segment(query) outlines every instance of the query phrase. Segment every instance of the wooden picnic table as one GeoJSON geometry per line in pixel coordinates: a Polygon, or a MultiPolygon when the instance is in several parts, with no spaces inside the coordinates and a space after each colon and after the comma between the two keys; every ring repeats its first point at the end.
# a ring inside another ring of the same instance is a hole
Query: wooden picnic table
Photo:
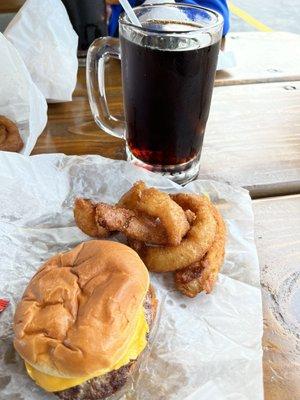
{"type": "MultiPolygon", "coordinates": [[[[264,313],[264,335],[263,339],[265,400],[300,400],[299,306],[299,292],[300,238],[300,190],[300,51],[295,51],[296,46],[300,47],[300,37],[289,33],[232,33],[227,40],[226,49],[234,51],[238,65],[234,69],[217,73],[210,117],[207,127],[201,161],[200,178],[217,179],[248,188],[252,196],[254,209],[256,240],[260,263],[264,313]],[[280,50],[284,56],[278,57],[280,50]],[[262,58],[267,51],[267,59],[262,58]]],[[[79,68],[78,83],[71,103],[49,105],[49,121],[32,154],[59,152],[67,154],[96,154],[115,159],[125,159],[124,141],[108,135],[101,131],[93,121],[87,99],[84,68],[79,68]]],[[[106,67],[107,95],[112,115],[122,115],[122,93],[119,62],[113,59],[106,67]]]]}
{"type": "Polygon", "coordinates": [[[263,364],[264,370],[265,400],[300,400],[300,351],[299,347],[300,319],[300,195],[293,196],[273,197],[253,201],[253,205],[255,220],[255,235],[261,271],[261,280],[263,304],[264,326],[263,346],[264,352],[263,364]]]}
{"type": "MultiPolygon", "coordinates": [[[[300,75],[299,81],[263,83],[259,84],[254,83],[237,85],[235,80],[233,85],[217,86],[214,91],[210,116],[205,137],[201,161],[200,177],[217,179],[248,188],[253,198],[300,193],[300,126],[298,118],[300,99],[300,75]]],[[[84,68],[79,68],[78,85],[72,102],[61,104],[50,104],[49,109],[49,122],[44,133],[39,139],[33,154],[59,152],[70,154],[97,154],[116,159],[125,158],[124,141],[108,135],[101,131],[93,120],[87,98],[84,68]]],[[[116,116],[122,114],[122,94],[119,61],[109,62],[107,74],[107,95],[111,113],[116,116]]]]}
{"type": "MultiPolygon", "coordinates": [[[[300,342],[299,338],[300,316],[299,284],[300,280],[300,144],[300,36],[282,32],[263,33],[259,32],[246,32],[227,35],[226,50],[235,52],[237,65],[234,69],[217,73],[211,111],[202,152],[200,178],[216,179],[248,188],[252,197],[255,220],[255,233],[260,265],[264,315],[263,359],[265,395],[265,400],[300,400],[300,342]]],[[[92,118],[87,98],[84,68],[79,68],[78,81],[72,103],[49,104],[48,123],[32,154],[60,152],[67,154],[97,154],[116,159],[125,159],[124,141],[107,135],[98,128],[92,118]]],[[[107,96],[111,112],[115,115],[122,115],[122,95],[119,62],[113,61],[107,64],[107,96]]],[[[15,12],[25,0],[12,0],[0,3],[0,12],[15,12]]]]}
{"type": "MultiPolygon", "coordinates": [[[[254,209],[256,240],[260,263],[264,313],[264,335],[263,339],[265,396],[266,400],[300,400],[299,308],[300,222],[300,174],[300,52],[294,51],[296,47],[300,48],[300,37],[289,33],[238,33],[228,36],[226,48],[235,52],[238,65],[235,69],[217,73],[210,117],[205,138],[201,162],[200,178],[217,179],[248,188],[252,196],[254,209]],[[268,59],[261,58],[266,51],[268,59]],[[283,58],[277,57],[281,50],[283,58]]],[[[72,103],[49,105],[49,121],[32,154],[59,152],[70,154],[97,154],[116,159],[125,159],[124,141],[108,135],[101,131],[93,121],[87,99],[84,68],[79,68],[78,82],[72,103]]],[[[114,60],[106,66],[107,94],[110,109],[113,115],[122,115],[122,94],[119,62],[114,60]]]]}
{"type": "Polygon", "coordinates": [[[5,1],[1,0],[0,3],[0,13],[13,13],[18,11],[20,7],[24,4],[25,0],[7,0],[5,1]]]}

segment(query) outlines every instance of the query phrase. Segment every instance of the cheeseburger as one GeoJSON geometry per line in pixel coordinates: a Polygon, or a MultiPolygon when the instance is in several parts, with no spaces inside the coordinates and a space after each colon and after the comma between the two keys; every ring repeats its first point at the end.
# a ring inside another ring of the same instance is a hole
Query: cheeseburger
{"type": "Polygon", "coordinates": [[[95,240],[81,244],[69,252],[58,254],[46,262],[37,272],[31,280],[16,310],[14,321],[15,338],[14,347],[23,359],[28,374],[39,386],[48,392],[52,392],[62,399],[82,400],[105,399],[123,387],[139,356],[146,347],[149,330],[155,315],[156,303],[155,296],[149,285],[149,277],[147,269],[135,251],[124,245],[116,242],[95,240]]]}

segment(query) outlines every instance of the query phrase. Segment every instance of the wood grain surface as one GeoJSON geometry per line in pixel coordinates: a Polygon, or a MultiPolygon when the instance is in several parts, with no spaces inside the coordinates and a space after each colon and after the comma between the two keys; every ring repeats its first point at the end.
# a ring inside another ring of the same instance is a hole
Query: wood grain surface
{"type": "Polygon", "coordinates": [[[225,43],[225,52],[233,52],[236,62],[236,66],[227,70],[217,71],[216,77],[215,86],[236,85],[254,83],[281,82],[300,80],[300,35],[286,32],[242,32],[238,33],[231,33],[227,35],[225,43]]]}
{"type": "MultiPolygon", "coordinates": [[[[213,98],[210,118],[207,127],[201,161],[200,177],[216,179],[247,187],[254,198],[267,196],[300,193],[300,82],[295,82],[224,86],[215,88],[213,98]]],[[[86,96],[85,69],[80,67],[78,83],[72,103],[49,104],[49,120],[45,131],[38,141],[32,154],[59,152],[67,154],[99,154],[110,158],[119,159],[125,157],[124,142],[101,131],[93,121],[86,96]]],[[[112,114],[117,115],[122,114],[122,95],[120,75],[120,67],[118,61],[111,61],[107,68],[107,96],[112,114]]]]}
{"type": "Polygon", "coordinates": [[[218,85],[226,85],[283,81],[300,80],[300,35],[286,32],[241,32],[239,33],[230,33],[226,38],[225,51],[233,51],[236,61],[236,65],[234,68],[218,72],[216,83],[218,85]]]}
{"type": "Polygon", "coordinates": [[[249,188],[253,197],[263,197],[283,194],[300,193],[300,82],[273,83],[217,87],[214,92],[210,117],[205,136],[200,173],[200,177],[221,180],[249,188]]]}
{"type": "Polygon", "coordinates": [[[263,339],[264,363],[265,400],[300,400],[300,394],[300,195],[296,196],[289,196],[258,200],[253,202],[255,221],[255,233],[261,272],[264,318],[264,335],[263,339]]]}
{"type": "MultiPolygon", "coordinates": [[[[217,86],[264,82],[285,81],[300,80],[300,35],[286,32],[246,32],[234,33],[236,32],[227,34],[226,39],[225,51],[233,51],[236,61],[236,67],[226,70],[218,72],[216,82],[217,86]]],[[[0,0],[0,13],[16,12],[26,0],[0,0]]]]}
{"type": "Polygon", "coordinates": [[[25,0],[1,0],[0,3],[0,13],[4,13],[17,12],[21,6],[25,3],[25,0]]]}

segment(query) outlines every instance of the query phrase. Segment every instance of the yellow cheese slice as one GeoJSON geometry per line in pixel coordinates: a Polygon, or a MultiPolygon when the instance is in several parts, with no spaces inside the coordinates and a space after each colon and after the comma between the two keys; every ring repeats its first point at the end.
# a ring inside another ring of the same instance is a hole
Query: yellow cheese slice
{"type": "Polygon", "coordinates": [[[111,370],[103,369],[92,375],[79,378],[61,378],[45,374],[36,369],[31,365],[25,362],[27,372],[31,378],[35,381],[37,385],[50,392],[61,391],[80,384],[90,379],[106,374],[112,370],[116,370],[127,364],[132,360],[135,360],[147,345],[146,335],[149,329],[145,316],[144,309],[142,309],[138,317],[136,330],[132,337],[132,338],[126,351],[119,361],[114,366],[111,370]]]}

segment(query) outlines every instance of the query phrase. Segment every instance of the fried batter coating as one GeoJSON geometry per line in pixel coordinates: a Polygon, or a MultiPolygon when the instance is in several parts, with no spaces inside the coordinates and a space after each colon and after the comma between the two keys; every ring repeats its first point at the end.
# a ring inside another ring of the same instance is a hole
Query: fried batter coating
{"type": "Polygon", "coordinates": [[[130,190],[123,194],[118,203],[119,206],[127,208],[132,210],[135,209],[138,202],[141,197],[143,191],[147,188],[145,183],[142,181],[138,181],[133,184],[133,185],[130,190]]]}
{"type": "Polygon", "coordinates": [[[191,210],[187,209],[189,210],[185,210],[185,214],[187,219],[189,223],[190,224],[191,224],[195,221],[196,217],[195,212],[194,214],[191,210]]]}
{"type": "Polygon", "coordinates": [[[166,232],[159,219],[155,219],[135,212],[135,211],[124,208],[103,203],[96,204],[96,222],[99,228],[104,228],[110,231],[116,231],[124,233],[128,238],[154,244],[166,244],[167,240],[166,232]]]}
{"type": "Polygon", "coordinates": [[[212,212],[210,200],[205,196],[201,196],[194,194],[190,194],[180,193],[182,194],[172,195],[172,199],[184,210],[190,210],[194,213],[196,217],[191,227],[178,246],[153,247],[147,246],[143,246],[140,251],[140,255],[150,271],[161,272],[173,271],[184,268],[204,257],[212,244],[216,233],[217,224],[212,212]]]}
{"type": "Polygon", "coordinates": [[[226,236],[226,227],[223,219],[219,211],[212,205],[211,207],[213,215],[217,222],[217,231],[212,245],[202,260],[200,260],[189,266],[176,272],[174,277],[175,279],[175,285],[178,290],[188,297],[194,297],[202,291],[206,291],[206,293],[210,293],[212,290],[217,278],[219,272],[224,260],[226,236]]]}
{"type": "MultiPolygon", "coordinates": [[[[160,243],[157,241],[151,241],[148,243],[165,244],[175,246],[179,245],[182,239],[186,234],[190,227],[188,220],[184,211],[175,201],[173,201],[169,194],[160,191],[154,188],[147,188],[144,182],[140,181],[135,183],[129,191],[123,195],[118,204],[120,206],[154,218],[159,218],[161,224],[165,229],[165,240],[160,243]]],[[[138,240],[144,241],[141,237],[138,240]]],[[[191,214],[188,214],[191,219],[191,214]]]]}
{"type": "Polygon", "coordinates": [[[95,217],[96,217],[96,204],[89,199],[77,198],[74,205],[74,215],[75,221],[78,227],[86,234],[92,237],[104,238],[108,236],[110,232],[106,229],[97,225],[95,217]]]}
{"type": "Polygon", "coordinates": [[[23,148],[24,144],[19,132],[19,130],[16,124],[9,119],[5,117],[0,115],[0,150],[14,152],[18,152],[23,148]]]}

